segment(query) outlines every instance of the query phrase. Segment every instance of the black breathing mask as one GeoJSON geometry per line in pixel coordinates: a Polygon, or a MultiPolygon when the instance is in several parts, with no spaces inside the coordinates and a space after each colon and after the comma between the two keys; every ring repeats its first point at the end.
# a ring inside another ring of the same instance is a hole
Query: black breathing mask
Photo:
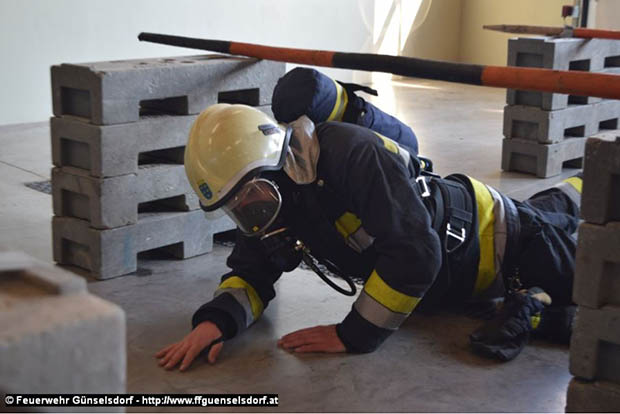
{"type": "Polygon", "coordinates": [[[308,266],[332,288],[345,295],[352,296],[356,295],[356,287],[351,278],[347,276],[333,263],[325,259],[318,259],[313,256],[307,246],[295,236],[286,222],[281,211],[283,203],[278,184],[272,180],[264,177],[251,180],[244,184],[231,199],[222,207],[228,216],[234,221],[245,236],[259,238],[271,263],[280,271],[289,272],[295,269],[302,261],[308,266]],[[341,278],[349,285],[349,290],[344,289],[329,279],[321,269],[320,264],[341,278]]]}

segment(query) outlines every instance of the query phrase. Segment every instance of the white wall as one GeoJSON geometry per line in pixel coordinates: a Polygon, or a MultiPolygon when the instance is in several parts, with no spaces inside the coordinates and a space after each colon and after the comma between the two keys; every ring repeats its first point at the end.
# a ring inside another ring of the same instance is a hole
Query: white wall
{"type": "MultiPolygon", "coordinates": [[[[564,22],[561,16],[561,7],[565,4],[574,4],[573,0],[424,0],[421,9],[425,9],[431,3],[430,11],[424,20],[421,12],[414,24],[415,30],[410,33],[403,51],[404,55],[424,58],[501,66],[506,64],[508,39],[518,35],[501,33],[482,29],[483,24],[519,24],[553,26],[561,26],[564,22]]],[[[620,30],[620,0],[590,0],[589,27],[620,30]]]]}
{"type": "Polygon", "coordinates": [[[590,12],[588,26],[604,29],[620,30],[620,1],[616,0],[591,0],[590,7],[590,12]]]}
{"type": "MultiPolygon", "coordinates": [[[[0,125],[46,120],[51,114],[51,101],[49,67],[55,64],[148,57],[188,55],[201,53],[196,51],[138,42],[138,32],[146,31],[216,39],[305,48],[314,48],[356,52],[371,51],[374,0],[308,0],[298,1],[276,0],[108,0],[101,1],[80,0],[0,0],[0,125]]],[[[369,75],[344,70],[324,70],[330,75],[342,80],[364,82],[369,75]]]]}
{"type": "Polygon", "coordinates": [[[503,66],[507,63],[507,47],[509,38],[519,36],[512,34],[506,34],[483,29],[482,25],[493,24],[514,24],[548,26],[562,26],[564,22],[561,16],[562,5],[573,4],[573,0],[463,0],[459,46],[459,62],[503,66]]]}
{"type": "Polygon", "coordinates": [[[425,11],[429,7],[428,13],[419,13],[413,24],[414,29],[409,35],[402,53],[406,56],[412,56],[420,58],[458,62],[459,56],[459,37],[461,33],[462,0],[424,0],[421,9],[425,11]]]}

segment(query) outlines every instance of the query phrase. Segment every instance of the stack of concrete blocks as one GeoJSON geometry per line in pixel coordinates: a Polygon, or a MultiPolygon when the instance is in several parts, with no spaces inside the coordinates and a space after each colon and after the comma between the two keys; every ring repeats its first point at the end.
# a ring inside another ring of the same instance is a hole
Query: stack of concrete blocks
{"type": "Polygon", "coordinates": [[[208,106],[217,103],[240,103],[253,106],[271,115],[270,102],[275,85],[286,69],[284,63],[211,55],[174,58],[132,60],[77,64],[64,64],[51,67],[54,116],[51,120],[52,157],[55,167],[52,172],[53,203],[55,216],[52,221],[55,262],[88,270],[94,277],[105,279],[137,271],[137,253],[160,248],[178,258],[187,258],[211,251],[213,234],[235,228],[230,219],[207,220],[186,178],[183,165],[184,149],[190,128],[197,115],[208,106]]]}
{"type": "Polygon", "coordinates": [[[566,412],[620,412],[620,137],[615,142],[591,138],[586,145],[582,202],[581,212],[585,222],[580,225],[576,262],[573,300],[579,306],[570,348],[570,372],[574,377],[569,385],[566,412]]]}
{"type": "MultiPolygon", "coordinates": [[[[507,105],[504,111],[504,135],[502,155],[502,169],[506,171],[516,171],[534,174],[542,178],[561,174],[563,165],[577,168],[581,167],[587,138],[601,131],[618,129],[618,119],[620,115],[620,101],[542,92],[514,90],[507,90],[507,105]]],[[[620,41],[604,39],[549,38],[510,38],[508,48],[508,65],[512,66],[544,68],[558,70],[576,70],[616,74],[620,73],[620,41]]]]}
{"type": "MultiPolygon", "coordinates": [[[[0,411],[14,411],[11,406],[2,406],[5,402],[4,394],[17,394],[40,393],[57,394],[126,393],[125,313],[117,306],[87,293],[85,280],[60,269],[38,261],[19,252],[0,252],[0,348],[0,411]]],[[[39,408],[35,410],[59,410],[66,411],[71,408],[39,408]]],[[[98,411],[120,411],[113,407],[106,407],[98,411]]]]}

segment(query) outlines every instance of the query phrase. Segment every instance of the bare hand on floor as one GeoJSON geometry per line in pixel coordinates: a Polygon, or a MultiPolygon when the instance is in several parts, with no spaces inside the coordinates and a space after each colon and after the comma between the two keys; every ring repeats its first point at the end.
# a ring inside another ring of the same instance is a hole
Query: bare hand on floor
{"type": "MultiPolygon", "coordinates": [[[[159,361],[159,365],[168,370],[175,368],[181,361],[180,371],[186,370],[192,362],[206,347],[219,340],[222,336],[220,329],[211,322],[204,322],[199,325],[179,342],[170,345],[160,350],[155,356],[159,361]]],[[[214,364],[223,346],[222,342],[214,343],[208,353],[208,362],[214,364]]]]}
{"type": "Polygon", "coordinates": [[[325,326],[317,326],[296,331],[282,337],[278,342],[278,346],[288,350],[300,353],[315,352],[338,353],[345,352],[346,348],[338,336],[336,329],[336,325],[327,325],[325,326]]]}

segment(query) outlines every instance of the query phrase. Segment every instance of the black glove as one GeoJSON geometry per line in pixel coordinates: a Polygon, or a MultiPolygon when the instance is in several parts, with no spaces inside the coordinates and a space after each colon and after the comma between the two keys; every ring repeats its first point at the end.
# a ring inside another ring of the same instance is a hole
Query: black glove
{"type": "Polygon", "coordinates": [[[532,330],[531,317],[536,315],[544,309],[544,304],[539,300],[527,294],[517,292],[506,299],[504,306],[498,317],[487,323],[470,335],[470,342],[474,351],[486,357],[503,361],[510,361],[519,354],[529,339],[529,335],[532,330]]]}

